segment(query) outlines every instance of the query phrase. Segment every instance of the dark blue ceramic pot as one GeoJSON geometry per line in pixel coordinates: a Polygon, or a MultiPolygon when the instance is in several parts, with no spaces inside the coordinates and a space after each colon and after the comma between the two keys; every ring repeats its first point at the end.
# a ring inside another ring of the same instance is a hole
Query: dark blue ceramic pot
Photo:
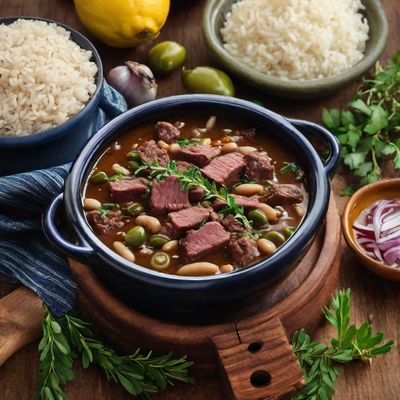
{"type": "Polygon", "coordinates": [[[337,140],[325,129],[312,123],[303,121],[290,121],[264,108],[243,100],[211,95],[183,95],[154,101],[133,109],[109,122],[88,142],[75,162],[65,185],[65,191],[54,200],[44,218],[44,229],[49,239],[62,251],[72,257],[91,265],[110,289],[115,293],[138,308],[158,312],[169,317],[179,314],[208,312],[222,309],[221,307],[232,305],[258,293],[276,279],[289,272],[305,252],[323,223],[327,209],[330,195],[330,183],[329,176],[334,172],[339,156],[339,148],[337,140]],[[130,263],[106,247],[96,236],[86,221],[82,205],[82,197],[86,181],[94,165],[106,147],[127,131],[139,125],[174,116],[191,115],[199,113],[226,117],[247,122],[249,126],[257,128],[258,132],[274,137],[285,144],[293,154],[293,159],[297,159],[305,168],[309,190],[309,207],[305,218],[293,236],[269,258],[250,267],[227,274],[205,277],[183,277],[164,274],[130,263]],[[73,231],[76,235],[78,244],[69,243],[56,228],[55,221],[57,210],[63,206],[67,220],[71,223],[73,231]],[[323,162],[301,130],[305,130],[321,138],[328,143],[330,151],[329,159],[323,162]]]}
{"type": "Polygon", "coordinates": [[[106,121],[99,106],[102,97],[103,77],[103,69],[101,59],[94,45],[84,36],[66,25],[47,19],[32,17],[9,17],[0,19],[0,24],[10,24],[19,19],[27,19],[38,20],[56,24],[71,32],[70,38],[82,48],[91,51],[93,55],[92,61],[96,63],[98,70],[96,77],[96,91],[83,109],[60,126],[42,132],[27,136],[0,136],[0,176],[63,164],[74,160],[86,142],[106,121]]]}

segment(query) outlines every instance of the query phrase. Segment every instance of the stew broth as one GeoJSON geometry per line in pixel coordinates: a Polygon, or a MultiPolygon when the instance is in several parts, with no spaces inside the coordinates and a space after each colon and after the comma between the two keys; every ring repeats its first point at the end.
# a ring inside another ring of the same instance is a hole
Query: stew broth
{"type": "MultiPolygon", "coordinates": [[[[267,186],[279,184],[287,184],[294,185],[302,191],[303,198],[300,204],[284,204],[274,207],[281,215],[277,221],[269,221],[269,224],[256,229],[249,234],[230,234],[231,238],[250,237],[251,242],[257,247],[257,240],[270,231],[276,231],[281,234],[287,226],[295,228],[299,225],[307,206],[307,193],[302,182],[297,181],[293,173],[282,173],[281,168],[285,167],[285,162],[293,162],[293,155],[277,141],[257,131],[255,135],[249,134],[249,126],[226,118],[217,117],[214,126],[207,130],[205,128],[208,120],[206,116],[183,117],[165,120],[178,127],[180,134],[178,141],[183,145],[182,139],[187,139],[195,146],[201,141],[207,143],[211,141],[210,146],[220,148],[227,143],[235,143],[240,147],[250,146],[256,148],[258,152],[267,152],[273,163],[275,172],[273,179],[265,179],[261,184],[267,186]],[[183,121],[184,125],[176,121],[183,121]]],[[[118,208],[110,207],[111,211],[121,210],[123,226],[103,231],[97,230],[96,234],[103,243],[115,252],[113,243],[117,241],[124,243],[126,234],[131,229],[136,226],[135,217],[128,214],[124,215],[124,209],[132,202],[139,202],[144,208],[144,213],[153,216],[158,219],[163,228],[167,223],[169,213],[154,213],[150,204],[151,180],[147,191],[143,196],[133,197],[126,201],[115,201],[110,195],[110,181],[102,183],[95,183],[89,178],[83,198],[97,199],[102,205],[109,203],[118,204],[118,208]]],[[[128,168],[128,153],[153,139],[157,142],[155,122],[137,127],[121,136],[118,140],[107,148],[99,159],[92,172],[92,177],[102,170],[108,177],[116,177],[115,164],[128,168]]],[[[181,245],[186,235],[182,234],[179,238],[179,247],[174,251],[167,253],[170,258],[169,268],[163,269],[164,273],[175,274],[184,265],[193,262],[210,262],[220,267],[227,264],[232,266],[234,270],[240,267],[233,259],[226,245],[216,251],[209,252],[199,260],[185,260],[181,245]]],[[[160,250],[149,245],[150,231],[146,243],[137,248],[130,246],[125,243],[134,255],[135,263],[152,269],[151,260],[154,254],[160,250]]],[[[267,254],[261,252],[252,258],[250,263],[242,266],[251,265],[267,257],[267,254]]],[[[164,150],[169,156],[170,160],[182,160],[182,155],[170,152],[172,142],[169,150],[164,150]]],[[[267,196],[263,193],[250,196],[264,202],[267,196]]],[[[87,211],[103,213],[106,219],[109,210],[87,211]]],[[[205,202],[191,202],[192,206],[203,206],[205,202]]],[[[159,146],[167,148],[168,144],[158,142],[159,146]]],[[[139,176],[148,177],[148,173],[140,173],[139,176]]],[[[193,229],[201,229],[204,222],[193,229]]],[[[96,224],[91,220],[91,225],[96,229],[96,224]]],[[[234,192],[234,184],[229,191],[234,192]]],[[[232,268],[221,268],[228,271],[232,268]]],[[[246,209],[245,216],[250,213],[246,209]]],[[[225,155],[221,153],[217,158],[225,155]]],[[[139,165],[142,160],[138,159],[139,165]]],[[[220,273],[219,268],[216,273],[220,273]]],[[[205,275],[201,273],[195,275],[205,275]]]]}

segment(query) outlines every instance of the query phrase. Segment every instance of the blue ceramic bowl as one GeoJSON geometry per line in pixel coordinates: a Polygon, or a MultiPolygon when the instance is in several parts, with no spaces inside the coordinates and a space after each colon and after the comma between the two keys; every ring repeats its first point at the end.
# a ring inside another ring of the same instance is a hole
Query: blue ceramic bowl
{"type": "Polygon", "coordinates": [[[83,109],[64,123],[54,128],[38,133],[22,137],[8,136],[0,136],[0,176],[63,164],[71,161],[78,155],[84,144],[95,133],[99,126],[99,122],[102,118],[99,106],[103,84],[103,66],[99,55],[95,47],[86,37],[69,27],[58,22],[46,19],[33,17],[8,17],[0,19],[0,24],[10,24],[19,19],[27,19],[44,21],[56,24],[71,32],[70,38],[82,48],[91,51],[93,55],[92,61],[96,63],[98,70],[96,77],[96,91],[83,109]]]}
{"type": "Polygon", "coordinates": [[[339,148],[337,140],[324,128],[306,121],[290,121],[264,108],[243,100],[212,95],[183,95],[157,100],[135,108],[116,118],[103,127],[86,145],[75,162],[66,183],[64,192],[54,200],[43,219],[46,235],[53,244],[69,256],[91,265],[112,291],[138,308],[152,311],[157,310],[165,316],[196,312],[196,316],[202,312],[221,310],[221,306],[232,305],[261,291],[274,280],[288,272],[305,252],[323,223],[327,209],[330,193],[330,183],[329,176],[334,172],[339,156],[339,148]],[[278,251],[269,258],[247,268],[228,274],[204,277],[184,277],[164,274],[130,263],[105,246],[97,237],[87,223],[82,205],[82,199],[85,183],[94,165],[106,147],[127,131],[139,125],[178,115],[190,115],[200,112],[245,121],[251,126],[260,129],[267,135],[277,138],[291,149],[294,157],[304,166],[309,188],[309,207],[305,218],[296,232],[278,251]],[[67,220],[71,222],[78,244],[69,243],[60,233],[55,224],[57,210],[63,206],[67,220]],[[329,145],[330,155],[328,161],[322,161],[317,152],[300,130],[304,130],[323,139],[329,145]]]}

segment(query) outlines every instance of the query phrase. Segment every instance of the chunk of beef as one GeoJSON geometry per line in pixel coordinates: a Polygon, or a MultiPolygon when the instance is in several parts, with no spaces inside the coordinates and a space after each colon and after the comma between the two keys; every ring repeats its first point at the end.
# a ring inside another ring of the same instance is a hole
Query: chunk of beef
{"type": "Polygon", "coordinates": [[[258,257],[260,254],[257,248],[255,241],[247,237],[242,237],[236,240],[230,240],[228,245],[228,249],[230,253],[232,259],[235,264],[241,267],[247,266],[249,264],[258,257]]]}
{"type": "Polygon", "coordinates": [[[105,233],[112,230],[121,228],[124,224],[122,217],[121,211],[108,211],[105,215],[96,210],[92,211],[86,212],[86,217],[89,223],[92,227],[97,233],[105,233]]]}
{"type": "Polygon", "coordinates": [[[171,143],[176,142],[176,140],[180,137],[180,133],[179,129],[169,122],[159,121],[157,123],[155,127],[157,135],[157,140],[162,140],[167,143],[171,143]]]}
{"type": "Polygon", "coordinates": [[[196,186],[194,189],[190,190],[189,194],[189,198],[191,202],[197,202],[201,201],[205,194],[204,190],[199,186],[196,186]]]}
{"type": "Polygon", "coordinates": [[[186,170],[188,168],[194,166],[193,164],[188,162],[179,160],[180,161],[176,161],[176,165],[177,165],[178,172],[182,172],[186,170]]]}
{"type": "Polygon", "coordinates": [[[230,235],[218,222],[212,221],[214,222],[208,222],[199,229],[195,231],[190,231],[187,235],[181,242],[181,248],[184,259],[188,262],[193,262],[202,259],[207,256],[220,250],[229,242],[230,235]]]}
{"type": "Polygon", "coordinates": [[[191,207],[188,196],[188,190],[181,190],[180,184],[178,178],[175,176],[169,176],[162,181],[153,181],[150,199],[150,205],[154,213],[161,213],[180,210],[186,208],[191,207]]]}
{"type": "Polygon", "coordinates": [[[212,210],[211,208],[195,207],[191,207],[175,212],[168,213],[167,226],[164,231],[168,232],[170,237],[174,239],[182,236],[189,230],[197,228],[200,224],[209,219],[210,213],[212,210]]]}
{"type": "Polygon", "coordinates": [[[147,163],[150,164],[156,160],[160,165],[165,166],[169,160],[169,157],[166,151],[159,148],[153,139],[145,142],[137,147],[137,151],[142,159],[147,163]]]}
{"type": "Polygon", "coordinates": [[[272,206],[283,205],[288,205],[301,203],[304,199],[303,193],[297,186],[290,184],[276,184],[270,189],[271,193],[266,199],[267,204],[272,206]]]}
{"type": "Polygon", "coordinates": [[[109,186],[110,194],[111,199],[117,202],[121,202],[130,201],[135,199],[143,195],[146,191],[147,187],[145,179],[141,178],[135,179],[123,179],[109,182],[109,186]]]}
{"type": "Polygon", "coordinates": [[[223,184],[228,186],[240,180],[240,175],[244,167],[244,156],[240,153],[234,152],[216,158],[211,161],[210,164],[203,168],[202,169],[203,174],[208,178],[215,181],[218,184],[223,184]]]}
{"type": "Polygon", "coordinates": [[[193,146],[181,148],[178,152],[177,157],[183,160],[194,164],[199,167],[203,167],[207,165],[211,159],[217,156],[221,153],[221,149],[218,147],[213,147],[209,145],[196,145],[198,146],[193,146]]]}
{"type": "Polygon", "coordinates": [[[245,155],[244,159],[245,165],[244,173],[252,180],[259,182],[264,182],[268,179],[272,179],[274,175],[274,167],[271,162],[271,160],[268,156],[266,152],[253,151],[245,155]]]}
{"type": "Polygon", "coordinates": [[[225,216],[223,216],[213,211],[210,215],[210,219],[218,222],[228,231],[232,233],[239,233],[244,231],[244,228],[242,224],[236,219],[234,217],[231,213],[225,216]]]}
{"type": "MultiPolygon", "coordinates": [[[[233,194],[232,196],[233,196],[238,206],[242,207],[247,211],[253,209],[258,208],[259,204],[259,200],[257,198],[253,197],[249,197],[238,195],[233,194]]],[[[213,203],[212,205],[213,209],[218,211],[222,209],[227,206],[226,202],[220,199],[216,199],[213,203]]]]}

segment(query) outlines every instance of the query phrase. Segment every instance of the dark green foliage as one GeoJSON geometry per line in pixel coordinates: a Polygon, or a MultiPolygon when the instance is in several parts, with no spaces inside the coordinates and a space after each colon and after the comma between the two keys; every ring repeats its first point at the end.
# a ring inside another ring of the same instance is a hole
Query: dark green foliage
{"type": "Polygon", "coordinates": [[[324,109],[322,114],[324,123],[337,137],[341,145],[343,163],[360,179],[360,185],[371,183],[381,179],[381,169],[379,164],[383,157],[388,156],[393,158],[395,169],[400,170],[400,51],[392,57],[387,66],[383,68],[377,63],[375,73],[372,79],[364,79],[362,86],[358,90],[354,99],[350,102],[348,111],[334,109],[330,111],[324,109]]]}
{"type": "Polygon", "coordinates": [[[39,345],[40,357],[40,372],[35,399],[39,400],[68,399],[60,386],[74,379],[72,368],[74,360],[80,359],[83,367],[88,368],[91,364],[95,364],[101,368],[106,375],[107,379],[121,384],[130,394],[147,399],[177,381],[193,383],[193,379],[188,376],[188,369],[194,363],[187,361],[186,357],[174,360],[171,353],[161,356],[153,356],[151,352],[143,355],[138,348],[134,354],[127,356],[120,356],[110,348],[94,338],[90,325],[74,315],[67,314],[59,319],[54,318],[46,307],[46,316],[43,322],[43,337],[39,345]]]}
{"type": "Polygon", "coordinates": [[[367,322],[358,327],[350,323],[350,288],[345,291],[340,291],[332,298],[330,308],[324,308],[324,314],[326,318],[336,330],[338,336],[331,340],[330,347],[316,341],[312,341],[310,337],[304,330],[296,331],[292,340],[293,350],[298,359],[306,380],[306,386],[293,396],[292,400],[330,400],[335,393],[335,382],[339,374],[338,370],[334,367],[334,363],[345,363],[355,360],[367,360],[390,351],[395,342],[391,341],[382,344],[385,335],[381,332],[372,335],[372,326],[367,322]]]}

